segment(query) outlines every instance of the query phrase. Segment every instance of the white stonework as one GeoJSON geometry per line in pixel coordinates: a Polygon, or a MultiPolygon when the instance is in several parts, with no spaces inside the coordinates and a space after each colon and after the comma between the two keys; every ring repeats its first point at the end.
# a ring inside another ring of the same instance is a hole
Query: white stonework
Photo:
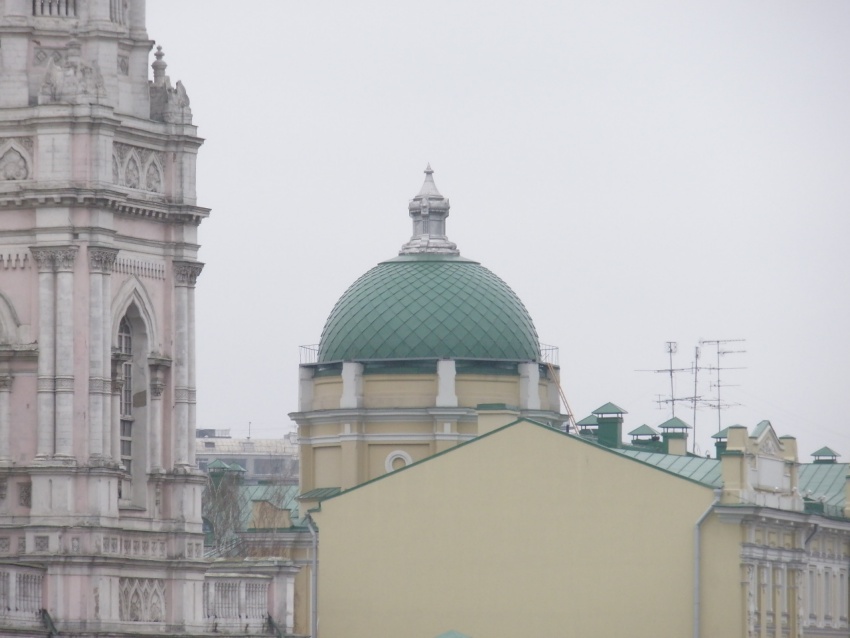
{"type": "MultiPolygon", "coordinates": [[[[203,266],[198,262],[197,228],[210,211],[196,205],[195,164],[200,143],[183,83],[171,84],[160,47],[150,61],[152,43],[145,29],[145,0],[0,0],[0,494],[0,635],[42,635],[51,621],[61,636],[205,635],[223,629],[204,613],[204,579],[210,564],[204,561],[200,498],[206,478],[194,468],[195,389],[195,284],[203,266]]],[[[262,633],[268,609],[274,610],[282,627],[293,574],[276,568],[265,575],[229,573],[226,580],[237,588],[252,633],[262,633]]]]}

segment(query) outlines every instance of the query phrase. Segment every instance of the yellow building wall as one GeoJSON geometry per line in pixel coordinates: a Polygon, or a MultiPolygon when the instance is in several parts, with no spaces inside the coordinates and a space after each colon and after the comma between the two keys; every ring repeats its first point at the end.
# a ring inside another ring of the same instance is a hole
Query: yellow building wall
{"type": "Polygon", "coordinates": [[[455,388],[459,406],[474,408],[479,404],[496,403],[518,406],[520,402],[520,376],[484,375],[457,375],[455,388]]]}
{"type": "MultiPolygon", "coordinates": [[[[452,629],[477,638],[561,638],[565,636],[652,638],[692,635],[693,532],[695,522],[713,500],[712,490],[540,426],[522,422],[324,502],[315,517],[320,529],[319,620],[322,638],[433,637],[452,629]]],[[[737,621],[717,613],[705,638],[736,637],[737,621]]],[[[735,540],[716,533],[712,538],[716,551],[735,540]]],[[[727,589],[740,592],[738,582],[727,589]]],[[[737,543],[730,554],[738,556],[737,543]]]]}
{"type": "Polygon", "coordinates": [[[314,447],[312,451],[313,455],[313,464],[315,481],[314,485],[325,487],[340,487],[342,482],[341,469],[341,449],[337,446],[331,446],[329,447],[314,447]]]}
{"type": "Polygon", "coordinates": [[[389,375],[364,375],[363,380],[363,404],[366,409],[387,408],[401,408],[434,407],[437,390],[437,376],[421,374],[411,375],[387,374],[389,375]]]}
{"type": "Polygon", "coordinates": [[[313,379],[313,391],[312,410],[339,409],[343,386],[341,376],[327,376],[313,379]]]}

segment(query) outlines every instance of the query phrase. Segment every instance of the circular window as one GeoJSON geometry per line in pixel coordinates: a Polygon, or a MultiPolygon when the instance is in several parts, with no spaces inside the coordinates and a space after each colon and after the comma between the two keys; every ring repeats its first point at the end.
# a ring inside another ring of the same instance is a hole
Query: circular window
{"type": "Polygon", "coordinates": [[[385,468],[387,473],[397,470],[409,465],[413,462],[412,457],[406,452],[397,449],[388,455],[385,461],[385,468]]]}

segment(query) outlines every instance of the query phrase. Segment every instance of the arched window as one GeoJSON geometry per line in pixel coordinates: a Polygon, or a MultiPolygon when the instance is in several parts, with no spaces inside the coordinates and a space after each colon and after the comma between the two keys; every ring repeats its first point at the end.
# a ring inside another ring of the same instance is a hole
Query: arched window
{"type": "Polygon", "coordinates": [[[120,400],[120,448],[121,460],[128,474],[132,476],[133,416],[133,365],[132,332],[130,323],[125,315],[119,324],[118,341],[119,352],[127,357],[122,365],[123,383],[120,400]]]}

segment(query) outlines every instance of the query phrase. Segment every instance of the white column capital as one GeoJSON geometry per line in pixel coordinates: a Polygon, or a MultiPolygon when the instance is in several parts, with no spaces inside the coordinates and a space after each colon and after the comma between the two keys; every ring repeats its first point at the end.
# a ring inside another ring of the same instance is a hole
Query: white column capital
{"type": "Polygon", "coordinates": [[[183,286],[194,287],[199,276],[203,268],[204,264],[200,262],[180,261],[174,261],[173,263],[175,286],[183,286]]]}
{"type": "Polygon", "coordinates": [[[94,246],[89,246],[88,251],[90,272],[108,274],[112,273],[118,250],[113,248],[94,246]]]}

